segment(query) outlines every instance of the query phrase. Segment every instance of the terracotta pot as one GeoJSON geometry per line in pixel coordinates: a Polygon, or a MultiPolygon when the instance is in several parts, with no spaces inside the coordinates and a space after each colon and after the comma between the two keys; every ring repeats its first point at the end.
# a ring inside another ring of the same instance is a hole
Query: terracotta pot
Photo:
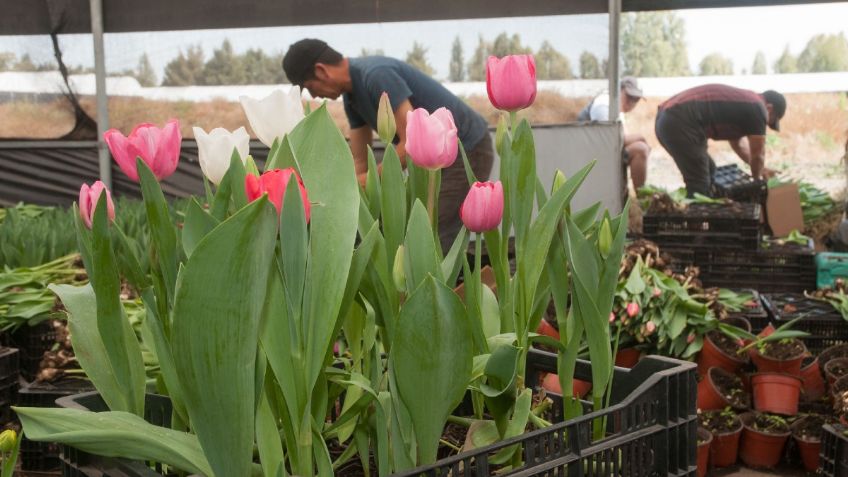
{"type": "Polygon", "coordinates": [[[806,358],[802,363],[801,373],[802,385],[802,396],[808,401],[814,401],[819,399],[826,394],[825,382],[824,382],[817,358],[806,358]]]}
{"type": "Polygon", "coordinates": [[[741,459],[747,466],[755,468],[773,468],[780,462],[782,455],[784,446],[790,435],[789,431],[779,434],[765,434],[750,427],[749,424],[753,419],[753,413],[747,413],[740,416],[744,427],[742,434],[739,453],[741,459]]]}
{"type": "Polygon", "coordinates": [[[615,357],[615,366],[626,368],[631,368],[636,365],[639,360],[641,356],[641,351],[635,348],[626,348],[618,351],[615,357]]]}
{"type": "Polygon", "coordinates": [[[547,320],[543,318],[537,328],[536,332],[542,335],[550,337],[556,340],[560,340],[560,336],[558,330],[553,327],[547,320]]]}
{"type": "Polygon", "coordinates": [[[709,368],[718,367],[732,373],[737,372],[747,361],[746,357],[742,356],[733,356],[723,351],[715,345],[708,334],[704,338],[703,346],[699,354],[698,363],[698,372],[701,376],[705,375],[709,368]]]}
{"type": "Polygon", "coordinates": [[[824,373],[826,377],[828,385],[832,388],[836,380],[845,375],[838,375],[834,373],[834,368],[840,365],[844,367],[848,367],[848,358],[835,358],[828,361],[824,369],[824,373]]]}
{"type": "Polygon", "coordinates": [[[714,382],[714,374],[721,373],[731,374],[720,368],[712,367],[698,384],[697,408],[701,410],[721,410],[728,406],[732,406],[730,402],[722,396],[714,382]]]}
{"type": "Polygon", "coordinates": [[[797,415],[802,381],[799,377],[777,373],[757,373],[752,378],[754,401],[754,407],[757,411],[792,416],[797,415]]]}
{"type": "Polygon", "coordinates": [[[796,357],[786,360],[781,360],[772,358],[762,355],[756,347],[752,347],[753,352],[751,358],[760,373],[783,373],[795,376],[800,376],[802,363],[805,353],[801,353],[796,357]]]}
{"type": "Polygon", "coordinates": [[[736,463],[738,456],[740,438],[743,430],[743,426],[740,420],[737,419],[738,424],[738,428],[734,431],[722,433],[713,433],[713,439],[710,450],[712,466],[718,468],[731,466],[736,463]]]}
{"type": "Polygon", "coordinates": [[[820,369],[824,370],[827,363],[832,359],[843,357],[848,357],[848,343],[844,343],[842,344],[834,345],[827,348],[820,353],[818,357],[820,369]]]}
{"type": "Polygon", "coordinates": [[[805,469],[809,472],[814,472],[818,470],[819,466],[819,458],[821,447],[821,439],[803,439],[796,435],[795,429],[800,427],[806,418],[802,418],[793,423],[790,427],[795,441],[798,447],[805,469]]]}
{"type": "MultiPolygon", "coordinates": [[[[549,373],[545,375],[542,381],[542,387],[547,391],[561,395],[562,391],[558,376],[557,374],[549,373]]],[[[582,399],[589,391],[593,383],[576,379],[573,380],[573,381],[573,389],[575,396],[582,399]]]]}
{"type": "MultiPolygon", "coordinates": [[[[769,322],[766,327],[757,334],[758,337],[766,337],[774,333],[777,329],[769,322]]],[[[749,358],[753,360],[753,357],[757,350],[753,347],[748,349],[749,358]]],[[[746,340],[746,345],[751,343],[751,340],[746,340]]]]}
{"type": "Polygon", "coordinates": [[[698,427],[697,432],[698,441],[697,450],[697,477],[703,477],[707,474],[711,444],[713,437],[711,433],[704,428],[698,427]]]}

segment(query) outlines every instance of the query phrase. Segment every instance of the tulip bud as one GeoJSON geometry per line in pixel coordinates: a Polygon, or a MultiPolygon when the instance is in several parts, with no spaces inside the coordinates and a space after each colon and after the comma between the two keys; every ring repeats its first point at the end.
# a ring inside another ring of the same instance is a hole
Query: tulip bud
{"type": "Polygon", "coordinates": [[[561,170],[557,169],[555,175],[552,187],[552,194],[558,190],[565,184],[567,180],[566,176],[561,170]]]}
{"type": "Polygon", "coordinates": [[[614,323],[616,319],[616,316],[614,312],[610,312],[609,319],[609,323],[614,323]]]}
{"type": "Polygon", "coordinates": [[[632,318],[639,314],[640,308],[637,302],[629,302],[626,308],[626,312],[629,318],[632,318]]]}
{"type": "Polygon", "coordinates": [[[486,68],[487,93],[492,104],[498,109],[506,111],[517,111],[529,107],[535,100],[537,87],[536,80],[535,62],[532,55],[508,55],[499,59],[493,56],[488,57],[486,68]]]}
{"type": "Polygon", "coordinates": [[[460,218],[468,230],[479,233],[488,231],[497,227],[502,219],[504,204],[503,186],[499,180],[495,182],[474,182],[460,208],[460,218]]]}
{"type": "Polygon", "coordinates": [[[378,134],[385,145],[392,144],[396,134],[396,124],[393,110],[387,92],[383,92],[380,99],[377,116],[377,126],[378,134]]]}
{"type": "Polygon", "coordinates": [[[690,344],[694,342],[696,337],[695,334],[691,333],[687,336],[687,344],[690,344]]]}
{"type": "Polygon", "coordinates": [[[207,133],[201,127],[192,127],[198,148],[198,161],[205,176],[216,185],[220,183],[229,168],[234,150],[238,153],[239,157],[244,165],[248,154],[250,137],[243,126],[231,132],[223,128],[216,128],[207,133]]]}
{"type": "Polygon", "coordinates": [[[654,298],[658,298],[662,293],[661,289],[660,289],[656,287],[653,290],[652,295],[654,298]]]}
{"type": "Polygon", "coordinates": [[[16,432],[12,429],[8,429],[0,433],[0,452],[6,453],[14,451],[17,443],[17,436],[16,432]]]}
{"type": "Polygon", "coordinates": [[[87,227],[91,229],[95,211],[97,205],[101,195],[105,190],[106,194],[106,200],[107,214],[110,222],[115,220],[115,212],[113,203],[110,192],[103,182],[98,180],[90,187],[86,184],[82,185],[80,190],[78,206],[80,215],[87,227]]]}
{"type": "Polygon", "coordinates": [[[648,336],[652,334],[653,334],[656,329],[656,325],[651,321],[650,321],[646,323],[645,328],[646,332],[645,335],[648,336]]]}
{"type": "Polygon", "coordinates": [[[430,170],[442,169],[450,166],[455,162],[458,152],[458,135],[452,114],[447,108],[442,107],[430,114],[424,108],[418,108],[407,113],[406,137],[406,151],[416,166],[430,170]]]}
{"type": "Polygon", "coordinates": [[[306,188],[294,168],[288,168],[283,170],[279,169],[275,169],[265,172],[259,177],[248,173],[245,179],[245,189],[248,200],[252,202],[267,192],[270,200],[274,205],[279,213],[281,213],[286,189],[292,177],[296,178],[296,183],[300,190],[301,198],[303,205],[305,218],[307,223],[309,222],[311,209],[306,188]]]}
{"type": "MultiPolygon", "coordinates": [[[[178,120],[171,119],[161,129],[152,124],[146,123],[140,124],[134,128],[130,135],[126,137],[116,129],[110,129],[104,133],[104,140],[108,146],[114,159],[122,171],[133,181],[139,182],[136,159],[139,157],[146,163],[157,179],[161,180],[171,175],[176,169],[178,164],[182,137],[178,120]]],[[[232,152],[231,148],[228,153],[232,152]]]]}
{"type": "Polygon", "coordinates": [[[600,253],[603,258],[607,258],[610,252],[612,244],[612,236],[609,218],[605,217],[602,222],[598,237],[598,248],[600,253]]]}
{"type": "Polygon", "coordinates": [[[399,245],[395,255],[395,257],[392,275],[395,286],[398,292],[406,292],[406,277],[404,265],[405,265],[405,249],[404,245],[399,245]]]}

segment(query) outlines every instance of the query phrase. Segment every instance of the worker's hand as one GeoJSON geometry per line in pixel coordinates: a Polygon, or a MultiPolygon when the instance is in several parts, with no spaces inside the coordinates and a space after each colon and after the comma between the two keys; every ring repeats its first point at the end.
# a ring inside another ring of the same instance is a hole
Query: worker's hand
{"type": "Polygon", "coordinates": [[[778,171],[773,170],[766,167],[763,167],[762,172],[761,170],[761,175],[764,180],[767,180],[778,175],[778,171]]]}

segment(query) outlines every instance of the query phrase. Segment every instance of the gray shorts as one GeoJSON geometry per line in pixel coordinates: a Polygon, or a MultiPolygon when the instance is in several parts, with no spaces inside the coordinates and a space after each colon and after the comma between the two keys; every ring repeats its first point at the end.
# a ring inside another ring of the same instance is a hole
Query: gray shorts
{"type": "Polygon", "coordinates": [[[687,189],[687,196],[692,197],[695,193],[710,196],[716,166],[707,149],[707,139],[703,132],[683,121],[666,111],[659,111],[655,123],[655,133],[660,143],[667,151],[671,155],[682,175],[687,189]]]}

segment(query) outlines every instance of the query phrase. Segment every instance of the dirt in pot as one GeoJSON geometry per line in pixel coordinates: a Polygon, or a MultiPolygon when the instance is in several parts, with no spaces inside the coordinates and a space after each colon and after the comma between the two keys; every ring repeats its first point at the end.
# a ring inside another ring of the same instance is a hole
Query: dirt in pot
{"type": "Polygon", "coordinates": [[[760,349],[760,353],[767,357],[778,360],[789,360],[797,358],[806,352],[806,348],[800,340],[794,339],[783,339],[781,340],[773,341],[764,343],[760,349]]]}
{"type": "Polygon", "coordinates": [[[816,442],[821,440],[823,430],[822,427],[827,421],[825,416],[816,414],[809,414],[797,420],[792,429],[793,435],[800,440],[816,442]]]}
{"type": "Polygon", "coordinates": [[[712,381],[720,395],[729,402],[731,406],[736,409],[746,409],[750,407],[750,395],[744,391],[743,383],[739,377],[733,374],[727,372],[719,368],[712,368],[711,373],[712,381]]]}
{"type": "Polygon", "coordinates": [[[826,365],[830,360],[844,357],[848,357],[848,344],[840,344],[828,348],[821,352],[818,357],[819,361],[819,367],[823,370],[826,365]]]}
{"type": "Polygon", "coordinates": [[[837,359],[833,359],[827,363],[827,371],[837,379],[847,374],[848,374],[848,359],[844,358],[837,359]]]}
{"type": "Polygon", "coordinates": [[[737,415],[728,407],[723,410],[703,411],[699,413],[698,417],[700,426],[715,434],[721,434],[732,433],[740,429],[742,424],[737,415]]]}
{"type": "Polygon", "coordinates": [[[782,416],[766,413],[753,413],[748,424],[749,427],[761,433],[777,435],[785,434],[789,431],[789,427],[785,418],[781,417],[782,416]]]}
{"type": "Polygon", "coordinates": [[[726,354],[735,358],[741,359],[745,356],[738,354],[741,347],[737,340],[718,331],[712,331],[707,334],[709,338],[715,345],[718,348],[726,354]]]}

